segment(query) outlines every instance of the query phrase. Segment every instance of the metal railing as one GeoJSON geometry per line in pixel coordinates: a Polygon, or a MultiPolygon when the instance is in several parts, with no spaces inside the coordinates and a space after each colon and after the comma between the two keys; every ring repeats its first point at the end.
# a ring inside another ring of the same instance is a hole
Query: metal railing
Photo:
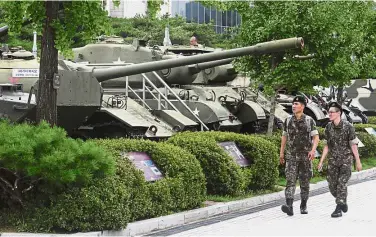
{"type": "Polygon", "coordinates": [[[168,98],[168,94],[169,92],[175,96],[175,97],[184,107],[200,124],[201,131],[206,130],[210,130],[205,124],[188,106],[169,86],[154,70],[153,73],[155,75],[159,82],[163,84],[164,88],[164,93],[160,91],[160,89],[142,72],[142,99],[129,85],[129,79],[127,75],[126,80],[126,93],[127,99],[129,93],[128,89],[132,91],[133,94],[137,96],[137,98],[141,101],[143,106],[148,108],[150,110],[150,106],[146,102],[146,92],[149,92],[158,102],[158,108],[159,110],[163,107],[163,109],[167,109],[169,104],[175,111],[180,112],[168,98]],[[147,84],[153,88],[157,93],[158,97],[154,95],[154,94],[147,86],[147,84]],[[165,103],[164,106],[162,103],[162,97],[165,103]]]}
{"type": "MultiPolygon", "coordinates": [[[[129,96],[129,89],[142,103],[143,107],[147,107],[151,111],[151,107],[146,103],[146,90],[152,95],[154,99],[158,100],[158,109],[167,109],[169,104],[175,111],[180,112],[167,97],[169,92],[173,94],[175,97],[194,118],[198,121],[200,125],[201,131],[210,129],[206,125],[189,107],[170,87],[155,71],[151,72],[155,75],[159,82],[164,85],[164,93],[161,92],[158,87],[156,87],[154,83],[143,73],[141,74],[143,79],[142,82],[142,99],[129,85],[129,78],[130,77],[126,76],[126,86],[125,90],[126,98],[130,97],[129,96]],[[157,98],[152,91],[146,86],[146,82],[159,94],[157,98]],[[162,97],[166,103],[163,105],[161,101],[162,97]]],[[[87,66],[93,66],[93,67],[97,66],[101,67],[106,66],[111,67],[118,66],[133,65],[134,63],[117,62],[115,63],[105,63],[91,64],[87,64],[87,66]]]]}

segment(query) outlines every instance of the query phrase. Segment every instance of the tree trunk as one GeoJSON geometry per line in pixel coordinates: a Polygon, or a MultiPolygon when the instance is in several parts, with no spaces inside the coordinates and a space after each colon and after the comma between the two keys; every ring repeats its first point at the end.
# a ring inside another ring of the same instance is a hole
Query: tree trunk
{"type": "Polygon", "coordinates": [[[269,119],[268,123],[267,136],[271,136],[273,132],[274,123],[275,117],[276,101],[276,97],[277,93],[276,91],[271,97],[271,105],[269,119]]]}
{"type": "MultiPolygon", "coordinates": [[[[276,101],[277,91],[274,91],[274,93],[271,97],[271,105],[269,119],[268,123],[267,136],[271,136],[273,132],[274,122],[276,105],[276,101]]],[[[283,61],[283,54],[274,54],[272,57],[271,66],[272,70],[276,70],[275,69],[279,63],[283,61]]]]}
{"type": "Polygon", "coordinates": [[[343,96],[343,87],[338,87],[337,94],[337,101],[340,105],[342,104],[344,99],[343,96]]]}
{"type": "Polygon", "coordinates": [[[55,34],[54,30],[51,25],[54,20],[58,18],[58,13],[59,1],[45,1],[46,18],[43,27],[43,33],[41,45],[40,73],[39,78],[39,82],[37,96],[37,103],[36,120],[38,123],[44,120],[53,126],[57,124],[57,110],[56,101],[57,95],[56,91],[53,87],[53,80],[54,74],[58,72],[58,51],[55,47],[55,34]]]}

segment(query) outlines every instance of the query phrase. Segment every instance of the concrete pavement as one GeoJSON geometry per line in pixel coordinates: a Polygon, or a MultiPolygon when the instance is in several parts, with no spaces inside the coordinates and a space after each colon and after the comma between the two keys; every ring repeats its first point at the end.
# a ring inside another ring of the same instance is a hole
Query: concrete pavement
{"type": "Polygon", "coordinates": [[[331,236],[358,236],[362,235],[375,236],[376,232],[375,226],[376,222],[375,214],[376,212],[376,180],[373,176],[370,180],[352,185],[348,187],[348,203],[349,209],[347,213],[343,213],[343,216],[339,218],[333,218],[329,215],[335,210],[335,204],[334,199],[327,189],[321,194],[313,193],[308,202],[308,209],[309,213],[305,215],[300,214],[299,209],[300,201],[294,201],[294,216],[290,217],[281,211],[280,202],[273,207],[258,211],[257,210],[248,214],[240,213],[237,217],[233,216],[229,218],[219,218],[215,221],[207,221],[197,222],[194,229],[189,229],[189,226],[182,227],[154,233],[153,236],[266,236],[270,235],[281,236],[303,236],[307,235],[314,236],[322,235],[331,236]]]}

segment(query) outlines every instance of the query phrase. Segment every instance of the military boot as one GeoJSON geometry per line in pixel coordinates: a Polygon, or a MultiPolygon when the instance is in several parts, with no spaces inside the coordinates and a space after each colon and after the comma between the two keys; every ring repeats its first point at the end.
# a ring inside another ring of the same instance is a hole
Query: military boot
{"type": "Polygon", "coordinates": [[[301,200],[300,210],[301,214],[308,214],[307,207],[307,200],[301,200]]]}
{"type": "Polygon", "coordinates": [[[346,199],[344,199],[344,200],[340,205],[341,209],[345,214],[348,210],[348,206],[346,202],[346,199]]]}
{"type": "Polygon", "coordinates": [[[292,216],[294,214],[293,211],[293,199],[286,199],[286,205],[282,205],[282,207],[281,208],[283,212],[290,216],[292,216]]]}
{"type": "Polygon", "coordinates": [[[341,205],[339,204],[338,203],[335,210],[331,215],[331,217],[336,218],[336,217],[340,217],[342,216],[341,205]]]}

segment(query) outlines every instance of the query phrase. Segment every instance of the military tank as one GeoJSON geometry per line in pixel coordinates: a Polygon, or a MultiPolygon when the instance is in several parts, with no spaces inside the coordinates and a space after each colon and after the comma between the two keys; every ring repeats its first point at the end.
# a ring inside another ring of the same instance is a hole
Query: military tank
{"type": "MultiPolygon", "coordinates": [[[[197,100],[182,100],[169,85],[173,82],[160,77],[158,72],[165,70],[172,71],[182,69],[181,78],[177,78],[180,85],[189,84],[196,79],[193,75],[205,68],[223,64],[223,60],[248,55],[255,55],[272,53],[302,47],[303,43],[303,38],[292,38],[256,44],[252,46],[187,57],[178,57],[170,59],[127,65],[114,66],[114,64],[106,65],[85,64],[64,60],[59,60],[59,70],[53,79],[54,85],[57,91],[57,100],[58,118],[57,125],[66,129],[69,135],[86,138],[95,137],[137,137],[160,138],[168,137],[177,132],[192,129],[211,130],[210,123],[203,119],[222,115],[209,113],[205,115],[193,111],[194,106],[205,106],[202,108],[217,108],[218,100],[211,101],[197,100]],[[147,81],[157,94],[149,93],[158,99],[147,101],[145,89],[142,93],[142,97],[138,97],[137,101],[131,97],[140,94],[133,90],[128,91],[130,82],[129,77],[141,74],[141,84],[145,85],[147,81]],[[105,93],[103,83],[110,80],[125,77],[126,87],[122,88],[122,93],[105,93]],[[148,78],[147,73],[153,74],[166,91],[161,92],[157,86],[148,78]],[[150,106],[157,101],[156,108],[150,106]]],[[[0,115],[9,119],[14,122],[35,121],[36,115],[36,104],[37,84],[33,87],[30,93],[24,93],[22,84],[8,84],[0,84],[1,91],[0,104],[0,115]]],[[[234,118],[227,118],[228,122],[236,122],[234,118]]]]}
{"type": "Polygon", "coordinates": [[[307,104],[304,110],[304,113],[312,117],[315,121],[317,125],[322,127],[326,125],[327,124],[329,120],[329,116],[327,111],[325,107],[324,107],[320,104],[316,103],[314,99],[304,93],[300,92],[289,92],[285,90],[278,90],[277,100],[280,105],[284,106],[286,112],[287,112],[292,115],[292,104],[293,98],[297,95],[301,95],[306,98],[307,104]]]}
{"type": "MultiPolygon", "coordinates": [[[[4,43],[0,48],[0,83],[8,83],[13,84],[22,83],[25,91],[29,91],[31,87],[35,84],[39,77],[39,64],[38,60],[33,53],[24,49],[20,46],[16,46],[10,47],[4,43]]],[[[8,26],[0,27],[0,37],[5,36],[8,32],[8,26]]]]}
{"type": "MultiPolygon", "coordinates": [[[[271,108],[271,103],[261,92],[250,89],[250,79],[237,72],[231,63],[235,59],[227,59],[227,61],[223,60],[223,64],[201,70],[194,81],[189,85],[179,85],[178,93],[184,97],[189,94],[198,100],[212,100],[211,98],[216,97],[221,105],[228,111],[226,116],[235,117],[241,124],[240,128],[238,132],[247,133],[262,132],[266,131],[271,108]],[[208,94],[210,95],[208,99],[208,94]]],[[[223,51],[223,49],[216,48],[178,45],[160,47],[162,51],[186,56],[191,56],[200,54],[204,54],[223,51]]],[[[275,112],[275,127],[281,128],[282,122],[290,115],[285,111],[283,106],[277,104],[275,112]]]]}

